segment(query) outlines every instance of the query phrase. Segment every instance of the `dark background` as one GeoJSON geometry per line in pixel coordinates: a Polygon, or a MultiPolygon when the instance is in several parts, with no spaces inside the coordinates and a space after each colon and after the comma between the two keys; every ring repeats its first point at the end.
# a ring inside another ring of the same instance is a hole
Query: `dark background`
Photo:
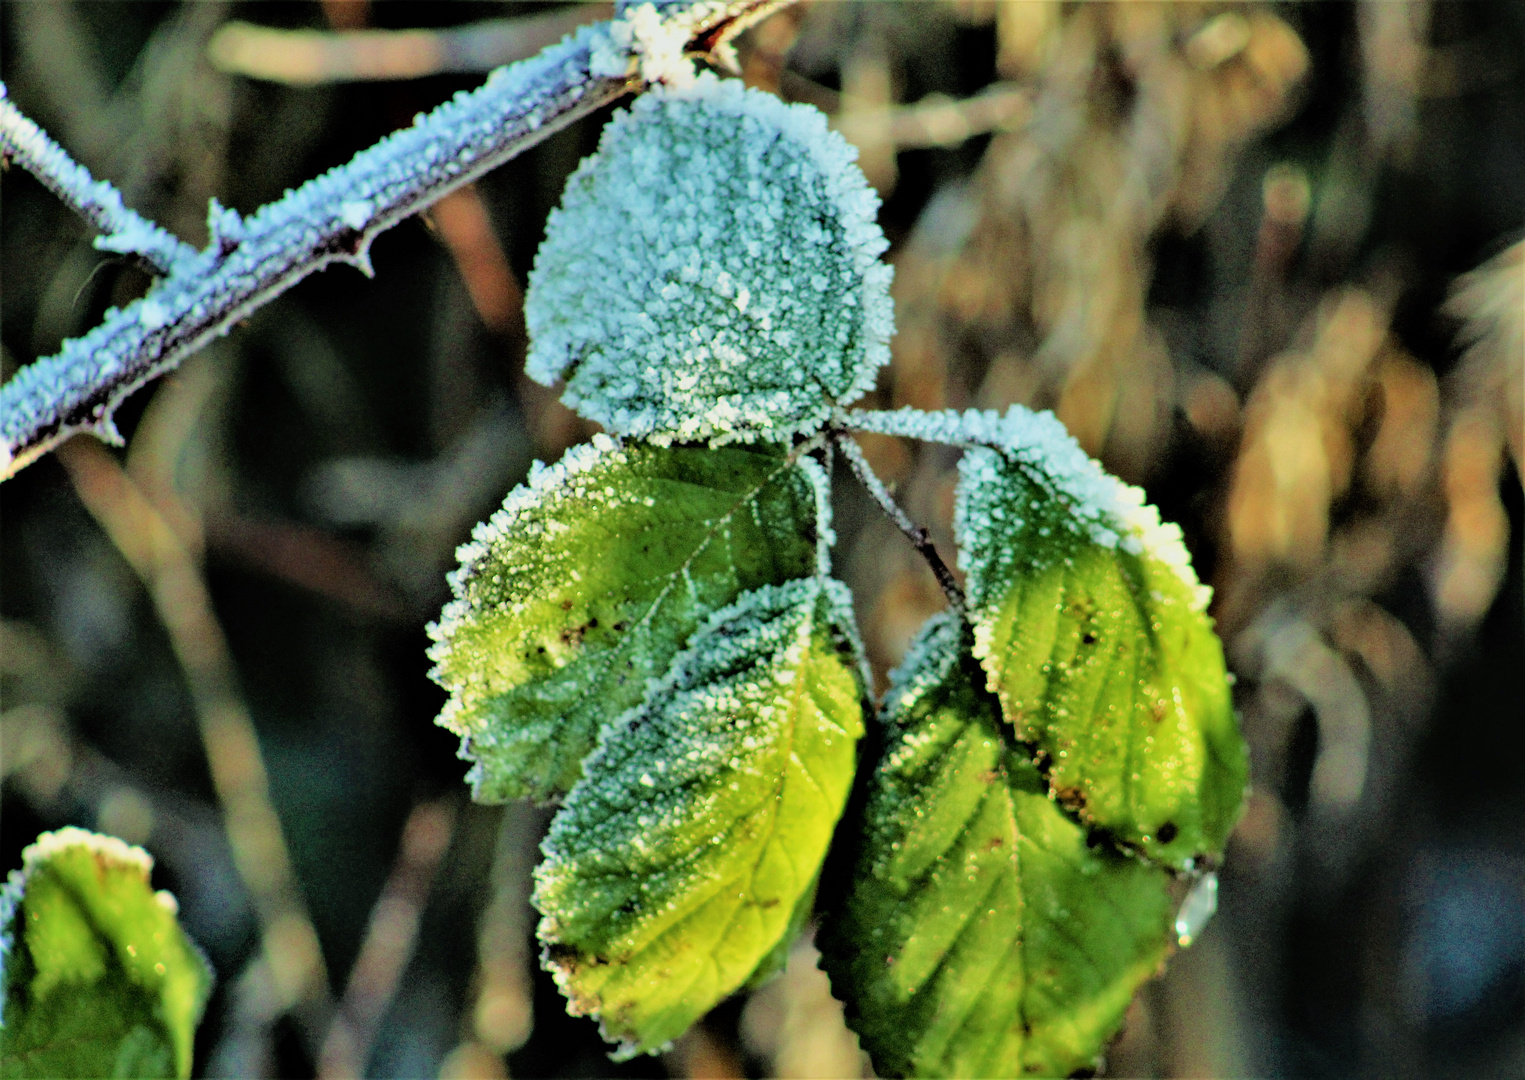
{"type": "MultiPolygon", "coordinates": [[[[1184,526],[1234,668],[1256,786],[1224,868],[1220,916],[1136,1001],[1109,1075],[1344,1077],[1525,1076],[1525,590],[1521,566],[1521,241],[1525,200],[1525,4],[1487,2],[1115,7],[968,2],[915,5],[823,3],[778,14],[740,42],[747,81],[826,108],[861,147],[897,267],[897,350],[873,405],[1054,407],[1084,444],[1184,526]],[[982,92],[1005,110],[953,133],[917,119],[982,92]]],[[[595,147],[604,113],[580,122],[374,244],[375,281],[338,267],[309,278],[120,411],[127,451],[75,446],[32,465],[0,488],[0,668],[4,868],[40,830],[76,823],[144,844],[220,977],[198,1040],[198,1073],[312,1075],[326,1037],[325,991],[310,989],[291,1010],[260,1004],[258,912],[300,896],[320,944],[331,996],[363,1020],[360,1058],[371,1075],[833,1075],[862,1066],[804,946],[786,975],[747,1002],[729,1002],[664,1056],[612,1065],[591,1021],[571,1018],[535,961],[526,879],[544,810],[471,806],[423,653],[456,547],[538,458],[551,460],[592,431],[522,376],[521,286],[567,173],[595,147]],[[243,881],[223,821],[250,811],[220,799],[197,726],[224,705],[252,723],[297,883],[263,909],[243,881]],[[214,622],[166,622],[166,566],[205,583],[214,622]],[[375,1001],[344,988],[369,932],[375,1001]],[[105,524],[129,489],[158,524],[105,524]],[[132,537],[163,534],[174,558],[131,557],[132,537]],[[112,476],[126,481],[93,504],[81,492],[112,476]],[[384,885],[406,918],[377,919],[384,885]]],[[[208,60],[211,36],[230,19],[292,29],[445,27],[537,15],[547,6],[486,3],[11,3],[0,6],[0,66],[12,99],[135,207],[200,246],[208,196],[248,213],[482,79],[471,72],[294,87],[249,77],[208,60]]],[[[0,342],[6,376],[144,291],[144,273],[90,247],[88,231],[28,176],[11,168],[0,184],[0,342]]],[[[839,556],[880,678],[940,597],[908,546],[840,483],[839,556]]],[[[869,457],[946,546],[950,458],[877,439],[869,457]]]]}

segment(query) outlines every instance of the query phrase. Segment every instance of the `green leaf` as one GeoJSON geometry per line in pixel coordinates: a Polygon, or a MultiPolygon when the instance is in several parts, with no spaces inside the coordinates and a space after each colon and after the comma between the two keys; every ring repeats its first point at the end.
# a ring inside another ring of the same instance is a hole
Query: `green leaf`
{"type": "Polygon", "coordinates": [[[878,259],[888,245],[876,221],[878,199],[855,164],[857,152],[809,105],[787,105],[772,95],[705,74],[687,88],[655,87],[605,126],[600,145],[569,180],[561,207],[550,216],[529,282],[525,311],[531,342],[525,371],[546,386],[565,377],[564,403],[614,433],[658,441],[782,441],[823,427],[834,406],[855,400],[873,387],[877,369],[887,361],[892,321],[889,267],[878,259]]]}
{"type": "Polygon", "coordinates": [[[535,895],[546,959],[575,1012],[599,1016],[606,1039],[621,1041],[625,1055],[660,1048],[759,970],[776,967],[777,949],[800,922],[855,771],[855,745],[862,731],[862,691],[845,588],[807,579],[750,592],[705,624],[646,702],[608,730],[545,839],[535,895]]]}
{"type": "Polygon", "coordinates": [[[0,1077],[189,1077],[195,1033],[212,978],[206,963],[177,924],[174,898],[149,886],[152,861],[146,852],[110,837],[69,828],[44,834],[23,852],[23,869],[12,873],[0,899],[0,957],[3,961],[4,1006],[0,1018],[0,1077]]]}
{"type": "Polygon", "coordinates": [[[592,446],[575,448],[556,466],[539,469],[460,550],[461,567],[451,578],[456,597],[432,628],[434,677],[452,694],[438,722],[463,736],[462,755],[477,762],[468,776],[480,801],[500,801],[516,797],[549,798],[571,789],[604,724],[641,702],[650,681],[660,677],[703,620],[751,589],[814,574],[829,522],[824,473],[808,458],[793,464],[776,449],[623,446],[599,435],[592,446]]]}
{"type": "Polygon", "coordinates": [[[1233,712],[1222,650],[1205,610],[1207,593],[1192,573],[1178,528],[1162,523],[1137,489],[1126,487],[1087,458],[1052,416],[1024,412],[1001,420],[998,449],[972,447],[962,461],[955,518],[975,635],[975,650],[1017,736],[1037,749],[1055,797],[1085,820],[1173,868],[1187,868],[1200,856],[1218,857],[1239,814],[1247,780],[1246,751],[1233,712]]]}
{"type": "Polygon", "coordinates": [[[1044,781],[1023,748],[1013,744],[959,622],[946,615],[933,618],[897,674],[886,701],[886,750],[870,781],[854,878],[845,901],[826,917],[819,939],[833,987],[881,1076],[1063,1076],[1094,1064],[1104,1043],[1114,1034],[1137,987],[1154,974],[1171,945],[1170,873],[1109,849],[1088,846],[1086,832],[1047,797],[1044,781]]]}

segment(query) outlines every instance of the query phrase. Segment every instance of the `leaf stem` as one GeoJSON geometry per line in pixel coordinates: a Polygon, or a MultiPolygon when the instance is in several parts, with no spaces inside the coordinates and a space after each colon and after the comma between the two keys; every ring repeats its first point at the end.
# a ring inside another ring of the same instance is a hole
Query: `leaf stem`
{"type": "Polygon", "coordinates": [[[927,529],[916,524],[895,501],[883,483],[872,470],[857,443],[850,435],[838,430],[832,430],[831,442],[839,447],[854,474],[873,497],[887,516],[908,539],[928,565],[955,613],[962,619],[966,611],[966,600],[962,589],[930,539],[927,529]]]}

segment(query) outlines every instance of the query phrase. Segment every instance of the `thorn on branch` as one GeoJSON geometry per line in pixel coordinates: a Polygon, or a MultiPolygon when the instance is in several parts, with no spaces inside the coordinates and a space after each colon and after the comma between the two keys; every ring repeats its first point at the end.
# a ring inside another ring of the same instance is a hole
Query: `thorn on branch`
{"type": "Polygon", "coordinates": [[[643,6],[627,20],[585,27],[530,59],[496,70],[477,91],[459,94],[415,122],[246,218],[214,202],[208,208],[213,244],[200,253],[125,207],[115,187],[95,180],[6,99],[0,83],[0,153],[9,154],[106,234],[95,241],[99,248],[137,255],[168,275],[143,299],[114,312],[85,336],[66,341],[59,353],[25,366],[0,388],[0,480],[7,478],[75,432],[94,430],[135,390],[170,369],[297,282],[334,261],[348,262],[372,277],[369,244],[379,234],[539,142],[572,121],[643,87],[646,75],[659,75],[702,47],[712,47],[787,0],[682,0],[662,4],[657,20],[643,6]]]}

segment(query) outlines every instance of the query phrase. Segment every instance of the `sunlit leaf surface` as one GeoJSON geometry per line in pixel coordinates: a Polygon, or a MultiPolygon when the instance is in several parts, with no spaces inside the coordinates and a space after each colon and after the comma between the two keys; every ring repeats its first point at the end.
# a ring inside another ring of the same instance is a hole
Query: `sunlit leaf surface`
{"type": "Polygon", "coordinates": [[[0,1017],[0,1075],[7,1077],[189,1077],[193,1039],[212,981],[206,963],[177,924],[174,898],[149,887],[150,856],[113,838],[68,828],[40,836],[24,853],[23,869],[13,873],[0,898],[0,935],[5,936],[3,962],[4,1007],[0,1017]]]}
{"type": "Polygon", "coordinates": [[[1200,855],[1218,856],[1239,813],[1247,778],[1245,750],[1232,709],[1223,655],[1178,535],[1140,501],[1120,497],[1131,490],[1105,475],[1073,445],[1053,440],[1001,449],[972,448],[961,463],[957,519],[962,564],[968,573],[976,652],[1018,738],[1034,746],[1055,796],[1083,820],[1179,869],[1200,855]]]}
{"type": "Polygon", "coordinates": [[[851,784],[862,723],[861,687],[845,589],[809,579],[749,592],[703,627],[647,702],[608,731],[546,837],[535,896],[548,961],[576,1011],[598,1016],[606,1036],[631,1053],[659,1048],[778,957],[780,947],[811,902],[820,865],[851,784]]]}
{"type": "Polygon", "coordinates": [[[780,452],[762,449],[622,447],[602,438],[533,475],[460,551],[461,567],[452,578],[457,597],[433,628],[435,676],[452,694],[439,722],[463,736],[463,753],[477,762],[469,777],[478,799],[547,798],[571,788],[603,725],[642,701],[649,681],[658,678],[704,619],[750,589],[810,575],[817,566],[817,540],[828,528],[822,478],[813,462],[790,464],[780,452]]]}
{"type": "Polygon", "coordinates": [[[825,966],[880,1074],[912,1076],[1062,1076],[1091,1065],[1116,1029],[1137,987],[1155,973],[1170,944],[1172,909],[1169,871],[1087,841],[1086,831],[1047,797],[1043,779],[1025,750],[1013,743],[959,623],[940,615],[930,623],[895,679],[886,704],[887,746],[871,781],[853,883],[845,903],[829,917],[821,936],[825,966]]]}

